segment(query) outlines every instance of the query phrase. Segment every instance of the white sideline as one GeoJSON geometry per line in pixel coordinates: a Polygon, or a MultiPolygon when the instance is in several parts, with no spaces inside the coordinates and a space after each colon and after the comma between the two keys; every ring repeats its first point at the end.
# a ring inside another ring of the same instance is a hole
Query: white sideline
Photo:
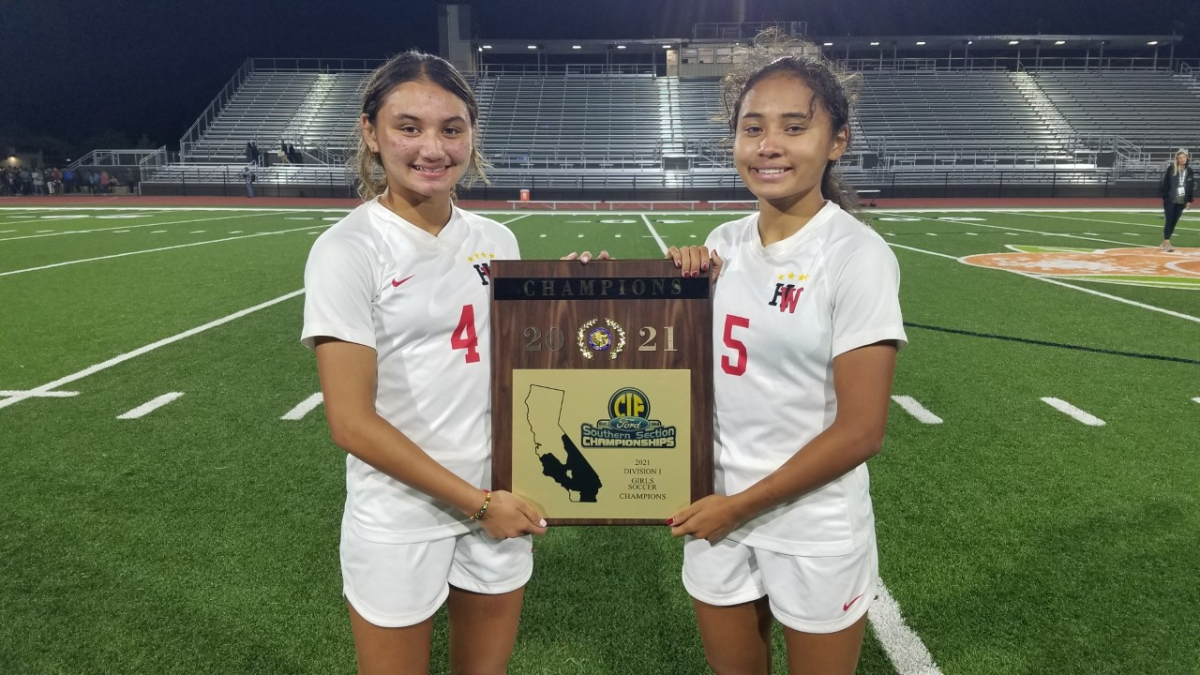
{"type": "Polygon", "coordinates": [[[301,420],[311,411],[323,403],[323,394],[319,392],[310,396],[281,417],[282,420],[301,420]]]}
{"type": "Polygon", "coordinates": [[[183,392],[171,392],[155,398],[117,417],[117,419],[135,419],[140,418],[153,411],[183,396],[183,392]]]}
{"type": "Polygon", "coordinates": [[[129,230],[147,227],[216,221],[237,218],[252,218],[272,214],[266,213],[256,213],[249,215],[236,215],[178,221],[147,223],[136,225],[124,225],[107,228],[102,228],[56,232],[51,234],[40,234],[19,236],[0,239],[0,242],[67,235],[72,234],[85,234],[118,230],[129,230]]]}
{"type": "Polygon", "coordinates": [[[927,424],[943,424],[943,419],[930,411],[913,398],[908,396],[894,396],[890,397],[907,412],[912,416],[921,422],[927,424]]]}
{"type": "Polygon", "coordinates": [[[932,656],[922,641],[904,621],[897,603],[880,580],[877,589],[876,596],[868,612],[869,620],[878,639],[899,675],[942,675],[942,672],[934,662],[932,656]]]}
{"type": "MultiPolygon", "coordinates": [[[[1161,313],[1187,320],[1200,323],[1200,318],[1171,310],[1135,301],[1087,288],[1077,286],[1059,280],[1027,273],[1010,270],[996,270],[1004,271],[1047,283],[1061,286],[1144,309],[1161,313]]],[[[908,250],[934,256],[956,260],[961,259],[951,255],[888,242],[889,247],[908,250]]]]}
{"type": "Polygon", "coordinates": [[[303,294],[305,289],[300,289],[252,307],[244,309],[229,315],[126,353],[54,381],[8,398],[0,399],[0,409],[53,390],[65,384],[79,380],[159,348],[184,339],[303,294]]]}
{"type": "Polygon", "coordinates": [[[1105,421],[1086,412],[1061,399],[1050,397],[1042,397],[1041,400],[1057,410],[1088,426],[1106,426],[1105,421]]]}
{"type": "Polygon", "coordinates": [[[0,277],[83,263],[117,258],[146,253],[158,252],[237,240],[302,231],[307,231],[326,226],[320,225],[310,225],[305,227],[285,230],[263,232],[252,234],[164,247],[134,251],[91,258],[69,261],[36,267],[4,272],[0,272],[0,277]]]}

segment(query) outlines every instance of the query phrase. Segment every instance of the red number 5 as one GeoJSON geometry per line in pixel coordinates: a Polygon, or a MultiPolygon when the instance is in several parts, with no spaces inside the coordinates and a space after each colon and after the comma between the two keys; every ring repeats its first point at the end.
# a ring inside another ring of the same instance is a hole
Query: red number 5
{"type": "Polygon", "coordinates": [[[465,355],[466,363],[476,363],[480,361],[480,356],[477,349],[478,340],[474,324],[475,320],[473,305],[464,305],[458,325],[451,337],[452,349],[466,349],[465,355]]]}
{"type": "Polygon", "coordinates": [[[723,339],[725,346],[735,351],[737,355],[737,361],[732,363],[728,355],[722,355],[721,360],[721,366],[725,373],[736,376],[742,376],[746,370],[748,357],[746,347],[744,343],[733,338],[732,332],[734,327],[749,328],[749,319],[733,315],[727,315],[724,328],[723,339]]]}

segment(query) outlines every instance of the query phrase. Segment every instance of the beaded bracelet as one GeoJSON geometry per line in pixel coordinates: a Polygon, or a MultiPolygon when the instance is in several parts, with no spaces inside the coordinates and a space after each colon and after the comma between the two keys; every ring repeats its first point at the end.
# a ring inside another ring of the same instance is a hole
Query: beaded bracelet
{"type": "Polygon", "coordinates": [[[470,520],[481,520],[484,516],[490,505],[492,495],[491,491],[485,490],[485,499],[479,510],[474,514],[470,516],[470,520]]]}

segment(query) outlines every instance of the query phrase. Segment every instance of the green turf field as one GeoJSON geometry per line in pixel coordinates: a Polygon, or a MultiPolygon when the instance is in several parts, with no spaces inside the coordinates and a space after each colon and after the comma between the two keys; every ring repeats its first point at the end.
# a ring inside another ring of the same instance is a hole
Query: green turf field
{"type": "MultiPolygon", "coordinates": [[[[281,419],[319,390],[313,356],[300,345],[303,265],[312,240],[346,211],[340,210],[0,209],[0,674],[353,673],[355,663],[335,552],[344,490],[344,453],[330,443],[321,409],[281,419]],[[136,419],[117,418],[171,392],[183,395],[136,419]]],[[[1185,213],[1172,258],[1137,250],[1160,242],[1159,214],[1121,211],[957,212],[868,212],[877,230],[893,245],[902,269],[902,300],[911,343],[901,354],[889,430],[884,450],[871,464],[885,595],[873,607],[861,674],[1200,674],[1200,218],[1185,213]]],[[[679,581],[681,548],[665,528],[556,528],[540,541],[511,673],[697,674],[707,672],[689,601],[679,581]]],[[[603,248],[620,258],[660,257],[661,246],[697,244],[731,213],[503,213],[528,259],[603,248]]],[[[433,672],[446,672],[444,617],[438,619],[433,672]]]]}

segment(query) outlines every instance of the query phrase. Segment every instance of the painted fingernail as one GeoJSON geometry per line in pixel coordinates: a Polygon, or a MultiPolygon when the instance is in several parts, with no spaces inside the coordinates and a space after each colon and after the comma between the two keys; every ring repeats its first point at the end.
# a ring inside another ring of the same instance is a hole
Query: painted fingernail
{"type": "Polygon", "coordinates": [[[705,262],[701,264],[701,272],[707,271],[709,268],[709,263],[705,262]]]}
{"type": "Polygon", "coordinates": [[[590,261],[591,260],[591,256],[586,254],[581,257],[582,262],[586,263],[590,261]]]}
{"type": "Polygon", "coordinates": [[[542,527],[546,527],[547,523],[545,519],[544,518],[539,521],[539,526],[542,527]]]}
{"type": "Polygon", "coordinates": [[[682,267],[682,263],[681,260],[675,260],[675,264],[676,268],[680,268],[682,267]]]}
{"type": "Polygon", "coordinates": [[[666,524],[669,526],[673,525],[673,518],[669,518],[666,520],[666,524]]]}

